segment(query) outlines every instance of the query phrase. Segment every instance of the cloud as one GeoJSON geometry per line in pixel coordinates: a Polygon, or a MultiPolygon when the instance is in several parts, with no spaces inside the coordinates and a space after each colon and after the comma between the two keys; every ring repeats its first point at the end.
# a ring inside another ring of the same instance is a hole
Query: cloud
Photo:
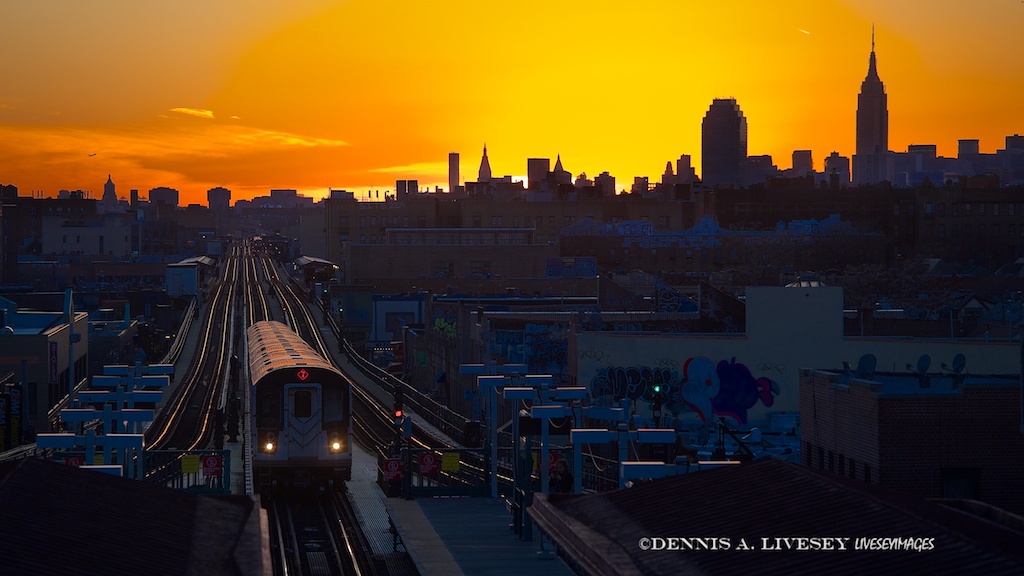
{"type": "Polygon", "coordinates": [[[427,175],[446,175],[448,171],[448,164],[445,162],[423,162],[406,165],[386,167],[369,170],[370,172],[383,173],[403,173],[427,175]]]}
{"type": "Polygon", "coordinates": [[[8,110],[13,109],[15,108],[11,105],[7,103],[0,102],[0,110],[8,110]]]}
{"type": "Polygon", "coordinates": [[[346,142],[339,140],[309,137],[284,132],[245,128],[235,132],[232,139],[237,144],[244,146],[255,144],[268,144],[272,146],[284,146],[288,147],[295,146],[304,147],[327,146],[347,146],[346,142]]]}
{"type": "Polygon", "coordinates": [[[212,111],[204,109],[191,108],[185,107],[171,108],[170,111],[175,113],[209,119],[213,119],[214,115],[212,111]]]}

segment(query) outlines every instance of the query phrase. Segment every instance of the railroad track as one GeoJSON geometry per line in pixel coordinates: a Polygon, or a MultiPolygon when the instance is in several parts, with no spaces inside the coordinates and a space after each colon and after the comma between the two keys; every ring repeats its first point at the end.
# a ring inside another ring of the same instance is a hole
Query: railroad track
{"type": "Polygon", "coordinates": [[[306,575],[313,576],[361,576],[374,574],[369,546],[359,530],[353,509],[343,493],[335,492],[313,496],[306,494],[275,495],[267,498],[265,504],[271,529],[271,544],[274,572],[278,576],[306,575]]]}

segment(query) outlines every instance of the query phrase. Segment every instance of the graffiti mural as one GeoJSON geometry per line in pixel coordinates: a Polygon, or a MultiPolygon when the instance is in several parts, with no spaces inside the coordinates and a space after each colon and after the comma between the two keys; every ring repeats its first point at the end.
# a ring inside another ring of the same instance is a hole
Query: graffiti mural
{"type": "Polygon", "coordinates": [[[590,392],[595,404],[616,405],[623,399],[651,403],[655,383],[660,385],[665,399],[664,408],[675,417],[690,413],[706,424],[710,424],[715,416],[728,417],[743,425],[748,422],[748,411],[759,402],[770,408],[781,389],[775,381],[763,376],[755,378],[747,366],[733,359],[716,362],[706,357],[699,356],[685,359],[682,363],[682,373],[675,367],[674,362],[659,362],[663,367],[617,367],[611,366],[599,368],[589,384],[590,392]]]}
{"type": "Polygon", "coordinates": [[[454,339],[457,333],[456,329],[457,327],[458,305],[447,303],[436,303],[432,308],[432,325],[433,329],[450,339],[454,339]]]}
{"type": "Polygon", "coordinates": [[[567,363],[568,326],[561,324],[543,324],[527,323],[524,328],[523,335],[523,346],[529,370],[533,373],[550,374],[563,374],[567,363]]]}

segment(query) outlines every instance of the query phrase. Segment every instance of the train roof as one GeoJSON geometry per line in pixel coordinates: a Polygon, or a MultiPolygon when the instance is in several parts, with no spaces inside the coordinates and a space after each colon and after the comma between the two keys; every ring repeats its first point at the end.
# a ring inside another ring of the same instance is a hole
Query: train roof
{"type": "Polygon", "coordinates": [[[339,371],[285,324],[274,321],[259,321],[248,328],[248,356],[251,382],[257,382],[269,373],[280,369],[304,367],[325,369],[340,375],[339,371]]]}

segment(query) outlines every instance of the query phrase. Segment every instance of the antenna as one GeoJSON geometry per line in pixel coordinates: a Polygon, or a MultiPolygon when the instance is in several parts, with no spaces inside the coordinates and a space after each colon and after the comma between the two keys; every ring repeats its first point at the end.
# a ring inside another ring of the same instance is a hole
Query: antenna
{"type": "Polygon", "coordinates": [[[873,53],[875,50],[875,30],[874,23],[872,23],[871,50],[873,53]]]}

